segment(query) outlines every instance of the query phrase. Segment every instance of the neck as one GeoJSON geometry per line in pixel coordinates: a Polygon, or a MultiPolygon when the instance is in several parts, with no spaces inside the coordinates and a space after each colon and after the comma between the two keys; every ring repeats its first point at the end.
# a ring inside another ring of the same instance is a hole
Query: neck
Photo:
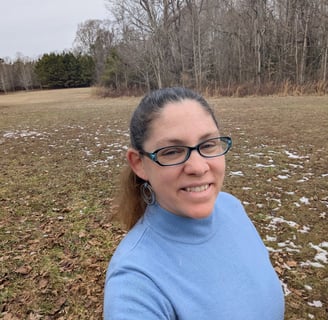
{"type": "Polygon", "coordinates": [[[155,204],[147,207],[145,215],[145,219],[154,230],[162,236],[173,241],[188,243],[200,243],[205,241],[211,237],[216,231],[215,216],[213,213],[208,217],[200,219],[194,219],[174,214],[164,209],[157,204],[155,204]]]}

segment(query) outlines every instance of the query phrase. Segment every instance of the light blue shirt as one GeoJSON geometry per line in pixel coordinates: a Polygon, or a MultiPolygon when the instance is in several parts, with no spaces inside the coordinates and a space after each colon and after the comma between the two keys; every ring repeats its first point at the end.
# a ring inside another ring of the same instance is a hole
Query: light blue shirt
{"type": "Polygon", "coordinates": [[[282,320],[284,316],[284,298],[280,282],[271,264],[268,253],[255,228],[246,214],[240,202],[229,194],[221,192],[218,197],[212,214],[204,219],[193,219],[175,215],[163,209],[156,204],[148,207],[144,216],[127,235],[120,244],[110,262],[106,277],[104,301],[104,320],[151,320],[171,319],[189,320],[282,320]]]}

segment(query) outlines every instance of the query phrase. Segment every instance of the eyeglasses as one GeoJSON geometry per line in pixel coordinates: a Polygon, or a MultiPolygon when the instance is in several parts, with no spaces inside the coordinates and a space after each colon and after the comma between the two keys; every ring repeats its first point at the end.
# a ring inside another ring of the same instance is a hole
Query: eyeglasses
{"type": "Polygon", "coordinates": [[[148,157],[153,161],[162,166],[172,166],[182,164],[188,160],[193,150],[197,150],[198,153],[203,157],[208,158],[212,158],[222,156],[228,152],[232,145],[232,139],[229,137],[216,137],[204,141],[200,143],[193,147],[185,146],[169,146],[158,149],[151,153],[141,150],[140,153],[148,157]]]}

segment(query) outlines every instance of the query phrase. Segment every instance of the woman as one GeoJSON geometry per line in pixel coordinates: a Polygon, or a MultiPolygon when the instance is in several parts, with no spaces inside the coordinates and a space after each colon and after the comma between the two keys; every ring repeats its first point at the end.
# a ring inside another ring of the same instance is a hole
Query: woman
{"type": "Polygon", "coordinates": [[[130,125],[131,147],[127,152],[129,168],[120,209],[125,223],[130,230],[118,247],[110,262],[106,278],[104,302],[104,319],[143,319],[213,320],[217,319],[282,320],[284,312],[284,303],[281,285],[273,269],[266,249],[239,201],[231,195],[221,192],[225,171],[225,155],[231,147],[231,138],[221,136],[213,111],[202,97],[192,91],[182,88],[169,88],[155,91],[144,97],[132,116],[130,125]]]}

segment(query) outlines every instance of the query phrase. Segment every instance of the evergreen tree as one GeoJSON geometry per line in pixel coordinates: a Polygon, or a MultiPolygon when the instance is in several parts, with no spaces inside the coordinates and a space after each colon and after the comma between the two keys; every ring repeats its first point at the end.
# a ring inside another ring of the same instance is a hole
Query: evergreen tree
{"type": "Polygon", "coordinates": [[[81,55],[76,57],[73,53],[68,52],[59,54],[52,53],[50,54],[45,54],[36,62],[35,71],[43,88],[69,88],[90,86],[92,83],[92,76],[94,73],[94,65],[91,57],[81,55]]]}

